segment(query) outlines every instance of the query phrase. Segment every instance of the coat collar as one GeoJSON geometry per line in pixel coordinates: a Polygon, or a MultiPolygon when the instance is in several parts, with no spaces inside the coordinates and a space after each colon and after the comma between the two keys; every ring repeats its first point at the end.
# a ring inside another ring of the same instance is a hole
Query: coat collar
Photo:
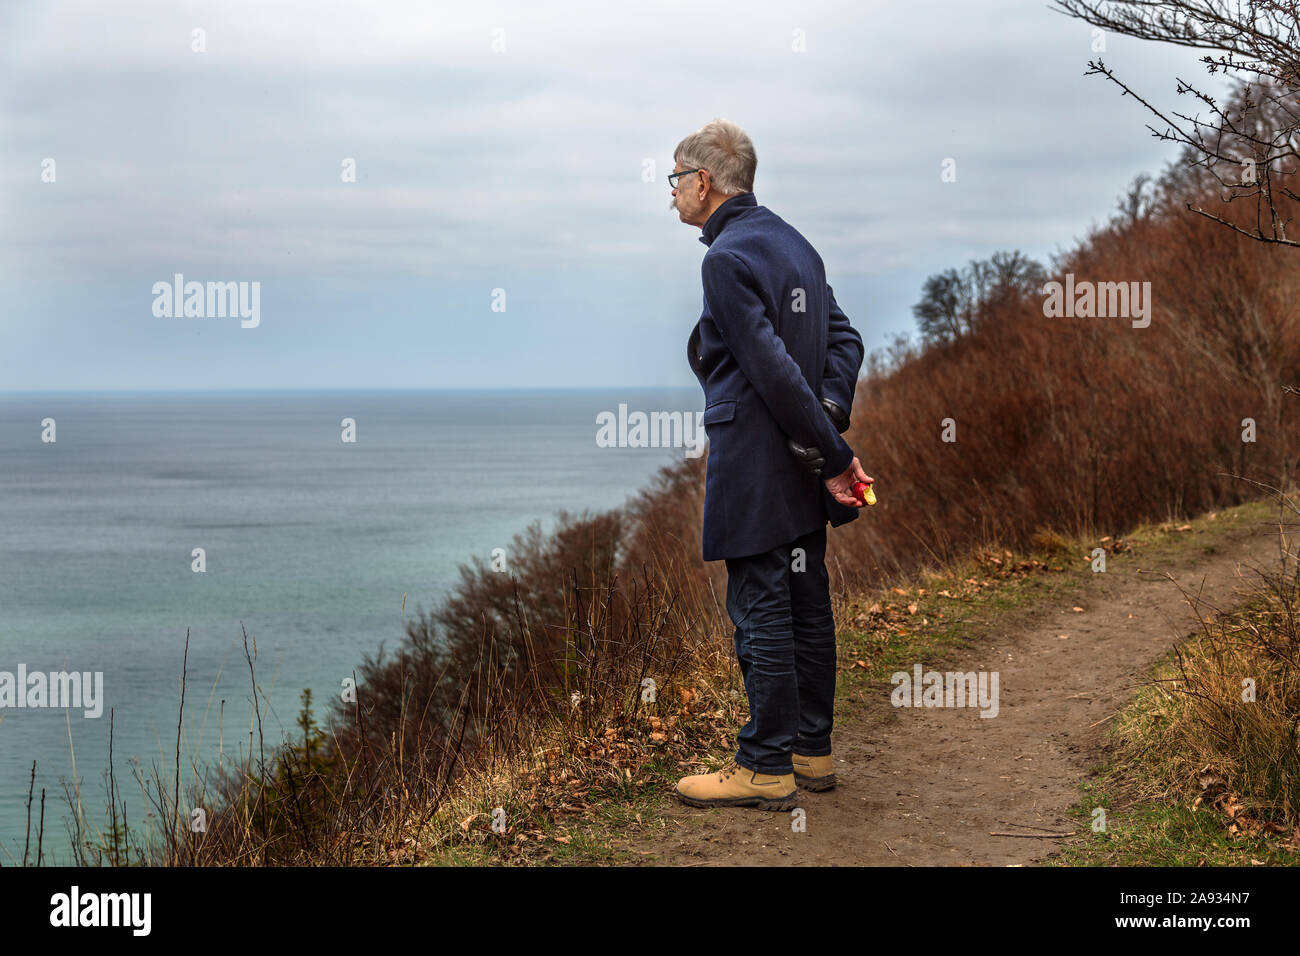
{"type": "Polygon", "coordinates": [[[734,218],[747,208],[753,208],[757,206],[756,195],[752,192],[745,192],[728,199],[718,206],[703,226],[700,241],[707,245],[711,245],[728,221],[734,218]]]}

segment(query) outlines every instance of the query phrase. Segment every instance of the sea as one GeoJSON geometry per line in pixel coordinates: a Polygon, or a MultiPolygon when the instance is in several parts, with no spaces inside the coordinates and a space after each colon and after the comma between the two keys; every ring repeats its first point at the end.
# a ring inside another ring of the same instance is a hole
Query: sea
{"type": "Polygon", "coordinates": [[[311,689],[318,721],[368,654],[397,649],[409,619],[438,605],[474,555],[491,563],[495,548],[509,570],[511,539],[535,521],[550,531],[561,508],[576,513],[616,508],[689,449],[597,440],[601,421],[637,412],[678,411],[691,419],[704,406],[699,388],[592,389],[134,392],[0,392],[0,866],[34,861],[44,792],[43,863],[69,863],[74,804],[87,822],[81,839],[101,843],[107,831],[110,719],[114,776],[133,830],[158,822],[139,779],[174,779],[179,723],[184,783],[197,768],[240,761],[256,736],[244,633],[253,647],[266,746],[301,734],[296,722],[304,689],[311,689]],[[36,706],[31,675],[41,671],[89,674],[76,707],[36,706]],[[182,719],[181,672],[187,675],[182,719]]]}

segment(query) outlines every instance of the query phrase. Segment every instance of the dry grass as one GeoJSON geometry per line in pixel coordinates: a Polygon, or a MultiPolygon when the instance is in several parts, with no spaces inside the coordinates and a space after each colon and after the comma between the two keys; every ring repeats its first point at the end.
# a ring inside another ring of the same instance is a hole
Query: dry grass
{"type": "Polygon", "coordinates": [[[1117,768],[1138,798],[1149,801],[1173,801],[1187,808],[1206,808],[1221,814],[1229,834],[1287,833],[1300,846],[1300,747],[1296,738],[1300,722],[1300,580],[1293,565],[1277,571],[1253,569],[1252,599],[1243,607],[1222,613],[1202,605],[1193,594],[1187,598],[1202,611],[1199,629],[1151,678],[1115,726],[1117,768]]]}

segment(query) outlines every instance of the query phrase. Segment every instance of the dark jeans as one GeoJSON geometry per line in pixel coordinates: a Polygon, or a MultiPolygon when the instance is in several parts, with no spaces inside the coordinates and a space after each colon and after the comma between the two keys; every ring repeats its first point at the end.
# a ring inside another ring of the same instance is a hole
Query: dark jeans
{"type": "Polygon", "coordinates": [[[735,628],[734,641],[750,707],[750,719],[738,735],[737,764],[756,772],[779,775],[792,773],[792,751],[808,757],[830,754],[836,669],[836,641],[825,562],[826,527],[764,553],[728,560],[727,608],[735,628]]]}

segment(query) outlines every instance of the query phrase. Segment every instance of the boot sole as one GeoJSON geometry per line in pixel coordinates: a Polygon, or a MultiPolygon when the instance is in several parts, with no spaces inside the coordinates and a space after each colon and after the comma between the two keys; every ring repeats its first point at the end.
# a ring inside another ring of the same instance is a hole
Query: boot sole
{"type": "Polygon", "coordinates": [[[811,792],[821,792],[835,788],[837,783],[836,776],[832,774],[820,777],[807,777],[794,773],[795,781],[797,786],[811,792]]]}
{"type": "Polygon", "coordinates": [[[767,798],[755,795],[743,797],[705,799],[690,797],[676,790],[677,798],[689,805],[701,808],[740,807],[772,811],[788,811],[796,808],[798,800],[797,791],[779,798],[767,798]]]}

